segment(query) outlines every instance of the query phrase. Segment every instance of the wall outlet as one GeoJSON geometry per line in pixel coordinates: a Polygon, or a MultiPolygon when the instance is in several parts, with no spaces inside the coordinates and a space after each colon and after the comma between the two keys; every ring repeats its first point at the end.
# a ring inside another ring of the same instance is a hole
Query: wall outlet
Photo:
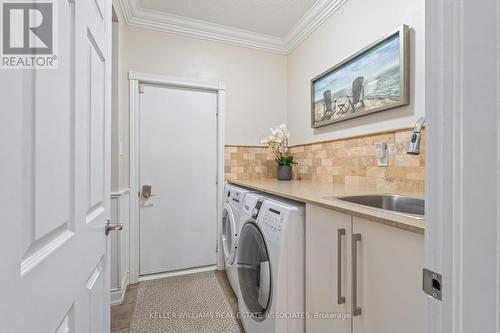
{"type": "Polygon", "coordinates": [[[378,164],[378,166],[382,166],[387,167],[388,165],[387,151],[387,147],[386,143],[382,142],[376,142],[375,145],[375,152],[378,164]]]}

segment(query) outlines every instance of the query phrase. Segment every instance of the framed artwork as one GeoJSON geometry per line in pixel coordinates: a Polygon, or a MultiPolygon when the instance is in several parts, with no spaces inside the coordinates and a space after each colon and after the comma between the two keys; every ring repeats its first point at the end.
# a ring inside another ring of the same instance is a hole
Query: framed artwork
{"type": "Polygon", "coordinates": [[[409,104],[409,29],[408,25],[403,25],[396,31],[384,37],[368,46],[311,80],[311,126],[315,128],[357,117],[409,104]]]}

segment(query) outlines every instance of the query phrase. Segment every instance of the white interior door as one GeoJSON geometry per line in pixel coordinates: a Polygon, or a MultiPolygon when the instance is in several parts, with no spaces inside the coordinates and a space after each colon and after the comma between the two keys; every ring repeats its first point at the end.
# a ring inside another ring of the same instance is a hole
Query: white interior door
{"type": "Polygon", "coordinates": [[[140,204],[140,230],[139,249],[140,253],[139,272],[142,275],[216,265],[217,190],[217,94],[213,92],[156,85],[142,85],[143,92],[140,96],[140,177],[140,185],[152,185],[152,196],[148,199],[141,197],[140,204]]]}
{"type": "Polygon", "coordinates": [[[0,90],[2,105],[0,109],[0,140],[2,161],[0,165],[1,184],[0,189],[0,217],[2,229],[0,233],[0,295],[0,331],[18,333],[47,332],[109,332],[109,280],[106,267],[107,244],[104,228],[109,212],[109,153],[110,105],[109,62],[110,44],[111,0],[83,1],[64,1],[58,1],[54,15],[57,19],[59,29],[55,31],[58,42],[59,69],[43,70],[0,70],[0,90]]]}
{"type": "Polygon", "coordinates": [[[426,333],[483,332],[498,332],[500,320],[500,195],[500,0],[484,0],[479,3],[473,0],[426,0],[426,7],[426,189],[425,254],[424,267],[442,274],[442,301],[426,297],[426,333]]]}

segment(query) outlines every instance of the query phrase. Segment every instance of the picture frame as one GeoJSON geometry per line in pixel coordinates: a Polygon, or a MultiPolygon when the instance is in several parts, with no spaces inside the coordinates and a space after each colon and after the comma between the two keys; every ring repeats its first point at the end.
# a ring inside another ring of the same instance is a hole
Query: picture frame
{"type": "Polygon", "coordinates": [[[311,80],[311,127],[316,128],[386,110],[409,104],[410,99],[409,46],[409,25],[403,25],[396,30],[367,46],[346,59],[317,76],[311,80]]]}

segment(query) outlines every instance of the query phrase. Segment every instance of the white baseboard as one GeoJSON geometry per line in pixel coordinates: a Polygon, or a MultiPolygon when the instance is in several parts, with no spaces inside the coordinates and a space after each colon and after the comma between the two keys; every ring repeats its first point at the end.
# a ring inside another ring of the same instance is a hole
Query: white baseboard
{"type": "Polygon", "coordinates": [[[110,301],[111,305],[113,305],[122,304],[124,299],[127,288],[129,284],[129,274],[128,272],[122,275],[122,284],[120,289],[115,289],[111,290],[111,297],[110,301]]]}
{"type": "Polygon", "coordinates": [[[170,277],[189,274],[204,272],[209,271],[214,271],[218,270],[216,265],[212,265],[208,266],[181,270],[171,272],[154,274],[142,276],[139,276],[139,282],[170,277]]]}

